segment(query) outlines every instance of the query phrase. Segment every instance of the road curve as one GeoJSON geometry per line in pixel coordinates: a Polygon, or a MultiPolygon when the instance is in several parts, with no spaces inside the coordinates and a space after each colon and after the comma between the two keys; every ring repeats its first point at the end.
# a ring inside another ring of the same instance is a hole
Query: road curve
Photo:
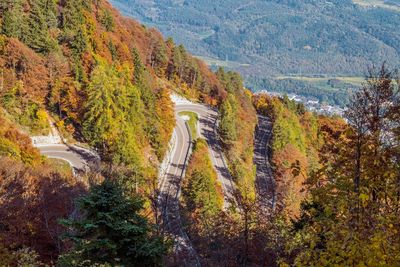
{"type": "Polygon", "coordinates": [[[88,166],[93,166],[97,165],[99,161],[99,157],[86,149],[75,146],[71,146],[62,144],[50,144],[48,145],[36,145],[40,152],[42,154],[50,158],[54,158],[63,160],[69,163],[73,169],[75,173],[85,171],[90,167],[88,166]]]}
{"type": "Polygon", "coordinates": [[[190,111],[198,114],[199,121],[198,130],[199,137],[203,138],[207,141],[209,148],[209,154],[223,188],[225,197],[224,208],[228,207],[234,195],[234,189],[233,182],[223,157],[216,133],[216,126],[218,117],[218,113],[214,110],[206,106],[185,101],[184,103],[179,102],[175,104],[176,126],[174,130],[175,142],[170,161],[165,173],[159,180],[159,188],[160,192],[158,202],[165,231],[172,235],[176,241],[175,249],[180,265],[187,266],[200,266],[200,260],[189,238],[183,228],[179,210],[179,199],[181,187],[181,182],[185,175],[187,165],[192,149],[192,142],[189,129],[186,123],[178,114],[183,111],[190,111]]]}
{"type": "Polygon", "coordinates": [[[159,185],[160,195],[159,193],[158,203],[164,228],[166,232],[173,236],[176,242],[174,249],[180,265],[187,266],[200,266],[200,262],[196,252],[193,247],[189,238],[183,228],[179,210],[179,197],[181,186],[181,182],[184,176],[188,160],[190,155],[192,143],[185,121],[176,114],[176,126],[174,130],[175,140],[175,145],[172,154],[171,159],[164,176],[160,178],[159,185]]]}
{"type": "Polygon", "coordinates": [[[198,104],[185,103],[181,103],[176,105],[176,112],[187,111],[197,113],[199,118],[199,125],[198,130],[201,138],[204,138],[207,142],[209,150],[209,154],[213,164],[214,168],[217,173],[218,179],[221,183],[224,194],[224,209],[228,208],[230,204],[234,202],[234,184],[231,176],[223,156],[222,150],[217,136],[216,129],[218,117],[218,112],[206,106],[198,104]]]}
{"type": "Polygon", "coordinates": [[[276,198],[275,187],[275,183],[269,158],[269,147],[272,136],[272,124],[269,118],[258,114],[258,124],[255,132],[254,149],[254,163],[256,166],[256,182],[257,198],[259,202],[263,208],[275,208],[276,198]]]}

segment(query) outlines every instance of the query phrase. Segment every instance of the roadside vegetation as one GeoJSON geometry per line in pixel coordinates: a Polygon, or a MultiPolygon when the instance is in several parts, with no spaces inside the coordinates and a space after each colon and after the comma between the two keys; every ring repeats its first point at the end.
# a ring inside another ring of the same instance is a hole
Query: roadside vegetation
{"type": "Polygon", "coordinates": [[[197,139],[195,142],[192,154],[190,158],[182,189],[182,194],[186,209],[190,212],[193,217],[199,217],[198,222],[210,216],[207,215],[214,215],[222,209],[223,201],[224,201],[222,188],[220,183],[217,178],[217,174],[213,167],[209,154],[207,142],[203,139],[197,139]]]}
{"type": "MultiPolygon", "coordinates": [[[[282,98],[270,97],[266,95],[258,95],[253,97],[253,102],[255,107],[259,113],[269,117],[272,121],[272,139],[271,143],[272,155],[271,161],[276,182],[276,193],[279,205],[283,205],[286,213],[290,216],[296,217],[299,214],[301,201],[308,195],[303,190],[303,185],[309,175],[315,171],[319,166],[319,156],[318,151],[323,142],[323,137],[320,128],[321,122],[324,118],[310,112],[306,111],[304,105],[289,100],[287,96],[282,98]]],[[[335,120],[344,126],[344,123],[339,118],[335,120]]]]}
{"type": "Polygon", "coordinates": [[[32,147],[30,138],[15,127],[13,123],[3,117],[0,111],[0,219],[2,227],[0,231],[0,265],[9,266],[17,262],[23,266],[42,261],[47,262],[55,261],[61,250],[65,249],[65,244],[60,244],[58,239],[66,229],[59,224],[58,219],[68,216],[73,212],[73,202],[76,197],[85,192],[86,186],[73,178],[69,167],[69,172],[55,167],[53,162],[44,160],[37,149],[32,147]]]}
{"type": "Polygon", "coordinates": [[[319,263],[327,266],[336,264],[343,265],[355,264],[376,266],[381,265],[393,266],[399,264],[399,250],[400,242],[398,234],[399,199],[398,176],[399,127],[397,122],[399,117],[399,98],[400,84],[392,79],[398,78],[397,73],[383,66],[378,69],[371,69],[367,78],[365,86],[352,97],[346,115],[349,125],[342,129],[333,124],[328,128],[329,119],[322,125],[326,130],[324,146],[321,147],[321,167],[307,179],[306,188],[310,195],[302,204],[301,214],[292,227],[301,239],[301,249],[294,262],[298,265],[313,265],[319,263]],[[388,142],[387,136],[392,136],[394,142],[388,142]]]}
{"type": "Polygon", "coordinates": [[[253,151],[254,137],[253,135],[256,124],[256,113],[251,101],[251,93],[244,90],[243,81],[238,73],[230,72],[226,72],[222,69],[217,70],[217,76],[222,82],[227,89],[228,95],[226,101],[223,102],[220,108],[220,119],[218,132],[221,138],[229,166],[230,172],[239,189],[240,193],[245,199],[255,199],[255,177],[253,161],[253,151]]]}
{"type": "Polygon", "coordinates": [[[76,200],[78,207],[80,213],[85,215],[81,218],[62,219],[62,225],[71,230],[64,238],[72,241],[74,245],[72,249],[60,257],[58,262],[59,266],[94,266],[107,264],[109,266],[160,266],[164,256],[169,248],[162,236],[157,235],[156,228],[147,221],[149,220],[140,213],[143,211],[143,200],[137,196],[133,197],[127,197],[120,186],[108,176],[109,180],[104,181],[98,185],[93,185],[90,189],[89,194],[76,200]]]}
{"type": "Polygon", "coordinates": [[[72,175],[72,169],[71,165],[67,162],[63,160],[59,159],[52,158],[48,158],[47,161],[48,165],[52,167],[51,168],[62,174],[67,175],[72,175]]]}
{"type": "Polygon", "coordinates": [[[18,161],[25,163],[29,165],[38,165],[41,161],[41,157],[38,150],[32,147],[30,138],[25,134],[22,133],[10,120],[5,118],[4,114],[0,109],[0,157],[7,157],[12,159],[18,161]]]}
{"type": "Polygon", "coordinates": [[[185,116],[189,118],[187,121],[191,134],[192,138],[195,140],[199,137],[198,134],[198,121],[199,119],[197,113],[184,111],[183,112],[179,112],[178,116],[185,116]]]}
{"type": "MultiPolygon", "coordinates": [[[[376,266],[383,265],[394,266],[399,264],[398,254],[400,242],[397,234],[399,230],[398,219],[399,214],[398,185],[398,146],[399,126],[395,122],[399,116],[399,84],[395,81],[396,73],[384,68],[372,70],[366,81],[366,85],[352,98],[346,116],[348,125],[340,118],[320,116],[306,112],[302,106],[285,98],[280,99],[258,96],[253,99],[254,104],[260,114],[269,115],[274,120],[273,157],[279,202],[276,208],[268,213],[263,212],[255,201],[241,201],[242,208],[238,213],[222,212],[213,217],[208,226],[209,232],[204,233],[199,230],[191,231],[197,249],[205,264],[216,265],[223,263],[234,266],[248,265],[317,266],[347,265],[356,264],[376,266]],[[385,142],[388,131],[393,138],[391,143],[385,142]]],[[[189,229],[198,225],[190,225],[189,229]]]]}

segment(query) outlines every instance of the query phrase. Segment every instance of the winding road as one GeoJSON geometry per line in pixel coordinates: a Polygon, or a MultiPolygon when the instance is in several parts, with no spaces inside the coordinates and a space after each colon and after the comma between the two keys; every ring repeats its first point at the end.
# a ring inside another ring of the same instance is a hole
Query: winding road
{"type": "Polygon", "coordinates": [[[60,159],[65,161],[69,163],[72,168],[74,173],[85,172],[89,167],[93,168],[98,166],[100,160],[99,157],[92,152],[88,150],[76,146],[61,144],[39,144],[34,146],[39,149],[40,153],[50,158],[60,159]]]}
{"type": "Polygon", "coordinates": [[[177,114],[183,111],[188,111],[197,113],[199,119],[197,128],[199,137],[203,138],[207,141],[209,148],[209,154],[223,188],[225,197],[224,208],[228,208],[234,195],[234,187],[233,182],[225,162],[217,137],[216,128],[218,117],[218,113],[214,110],[206,106],[192,103],[188,101],[181,100],[175,102],[176,124],[174,135],[175,144],[172,149],[172,153],[170,161],[165,173],[159,180],[159,186],[160,192],[158,200],[165,231],[172,235],[176,241],[175,249],[180,265],[187,266],[200,266],[200,260],[193,246],[182,225],[179,209],[179,199],[181,188],[181,182],[185,175],[187,165],[192,149],[192,138],[188,127],[184,120],[177,114]]]}
{"type": "Polygon", "coordinates": [[[198,114],[199,124],[197,128],[199,133],[199,137],[205,139],[207,142],[209,150],[209,154],[215,170],[216,170],[218,179],[222,186],[223,191],[224,195],[224,208],[227,209],[234,200],[234,184],[231,176],[225,161],[218,137],[217,132],[217,128],[218,112],[206,106],[188,102],[190,103],[178,104],[176,106],[176,112],[188,111],[193,112],[198,114]]]}
{"type": "Polygon", "coordinates": [[[274,209],[276,202],[275,181],[273,175],[271,165],[269,159],[269,148],[272,135],[272,124],[269,118],[258,114],[258,124],[255,132],[254,151],[254,163],[256,166],[256,183],[257,197],[259,202],[263,208],[270,208],[274,209]]]}
{"type": "Polygon", "coordinates": [[[175,241],[175,251],[178,258],[178,261],[186,266],[200,266],[199,259],[196,252],[193,247],[189,238],[183,228],[179,210],[179,198],[181,182],[185,172],[188,159],[189,158],[192,144],[188,129],[183,119],[176,115],[176,126],[174,130],[175,140],[175,144],[173,148],[171,159],[164,176],[159,181],[159,189],[160,191],[158,201],[164,228],[165,231],[174,237],[175,241]]]}
{"type": "Polygon", "coordinates": [[[55,123],[51,116],[47,115],[50,129],[49,135],[43,136],[32,136],[31,138],[33,146],[39,149],[40,153],[50,158],[58,159],[63,160],[69,163],[73,171],[74,175],[80,172],[84,172],[90,169],[98,169],[100,165],[100,157],[94,152],[84,148],[74,145],[64,144],[61,136],[55,125],[55,123]]]}
{"type": "MultiPolygon", "coordinates": [[[[223,190],[224,196],[224,209],[228,208],[234,201],[234,185],[223,155],[216,130],[218,119],[218,113],[211,108],[203,105],[193,103],[186,100],[181,99],[175,102],[176,124],[174,131],[174,144],[172,148],[171,155],[165,172],[159,179],[159,191],[158,204],[165,231],[172,235],[176,241],[175,245],[175,249],[179,264],[185,266],[200,266],[200,260],[189,238],[184,230],[180,216],[179,207],[179,200],[181,189],[181,182],[185,175],[187,165],[192,149],[192,138],[188,127],[184,119],[177,114],[183,111],[196,112],[199,119],[197,128],[199,137],[203,138],[207,141],[209,149],[209,154],[223,190]]],[[[96,157],[93,153],[85,149],[79,147],[61,144],[35,144],[41,153],[51,158],[61,159],[66,161],[74,168],[74,173],[86,170],[91,163],[97,162],[96,157]]]]}

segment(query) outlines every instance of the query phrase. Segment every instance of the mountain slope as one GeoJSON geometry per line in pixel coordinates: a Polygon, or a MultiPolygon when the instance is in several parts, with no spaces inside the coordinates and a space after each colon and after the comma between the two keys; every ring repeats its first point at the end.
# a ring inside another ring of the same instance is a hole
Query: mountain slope
{"type": "MultiPolygon", "coordinates": [[[[112,0],[114,4],[126,14],[137,18],[145,24],[158,27],[166,36],[171,36],[179,43],[185,44],[191,52],[199,56],[216,58],[221,61],[210,60],[211,64],[215,63],[225,65],[239,71],[252,79],[247,79],[247,85],[255,89],[279,89],[280,84],[263,83],[261,79],[287,75],[306,76],[325,75],[330,77],[335,76],[363,76],[367,66],[385,61],[393,65],[398,64],[400,57],[400,34],[398,30],[400,23],[400,13],[394,10],[381,8],[365,8],[349,0],[329,1],[277,1],[271,0],[267,1],[255,0],[244,3],[238,0],[220,1],[199,0],[193,1],[151,1],[129,0],[112,0]]],[[[288,87],[297,87],[292,82],[288,87]]]]}
{"type": "MultiPolygon", "coordinates": [[[[0,141],[0,162],[7,162],[11,158],[29,168],[31,157],[41,164],[43,160],[36,150],[31,150],[28,135],[47,135],[49,130],[47,113],[51,117],[68,143],[82,142],[96,150],[102,161],[101,173],[94,176],[103,176],[120,184],[127,195],[139,195],[146,200],[146,213],[158,220],[158,213],[150,207],[157,190],[158,168],[165,155],[175,124],[174,107],[169,95],[173,92],[218,109],[229,96],[233,106],[220,117],[237,133],[225,149],[238,169],[252,170],[252,154],[248,147],[242,147],[241,143],[252,144],[255,121],[255,111],[251,104],[251,97],[244,92],[242,82],[237,74],[220,70],[218,74],[213,72],[200,60],[190,55],[183,46],[178,46],[170,39],[165,40],[157,30],[148,28],[131,19],[122,16],[107,1],[65,0],[60,1],[46,0],[0,0],[0,114],[10,121],[0,133],[5,133],[5,139],[0,141]],[[22,142],[29,144],[28,151],[31,155],[25,155],[25,150],[12,143],[19,138],[16,132],[24,132],[22,142]]],[[[32,233],[24,233],[17,245],[30,247],[40,254],[42,260],[47,262],[54,261],[65,248],[61,247],[45,255],[41,243],[29,244],[34,238],[32,233]]],[[[1,228],[0,239],[8,240],[0,248],[14,250],[14,243],[7,238],[13,233],[7,228],[1,228]]],[[[238,181],[251,181],[252,177],[243,172],[235,176],[238,181]]],[[[65,229],[61,228],[49,246],[55,247],[65,229]]],[[[16,203],[16,210],[24,213],[24,201],[16,203]]],[[[51,226],[58,227],[59,215],[55,214],[51,226]]],[[[6,184],[0,170],[0,188],[6,184]]],[[[2,216],[1,220],[12,226],[13,222],[2,216]]],[[[28,179],[22,176],[22,183],[28,179]]],[[[64,195],[56,189],[57,195],[64,195]]]]}
{"type": "Polygon", "coordinates": [[[258,70],[271,74],[363,74],[365,63],[399,59],[399,48],[400,34],[395,30],[400,24],[400,14],[386,9],[363,9],[349,1],[334,1],[330,2],[312,1],[252,1],[244,4],[240,1],[232,0],[222,3],[205,0],[195,1],[155,1],[113,0],[112,2],[125,13],[136,17],[146,24],[155,25],[161,29],[164,34],[170,35],[187,46],[195,54],[251,64],[255,59],[257,65],[250,68],[251,72],[258,70]],[[351,63],[359,63],[356,67],[351,63]]]}

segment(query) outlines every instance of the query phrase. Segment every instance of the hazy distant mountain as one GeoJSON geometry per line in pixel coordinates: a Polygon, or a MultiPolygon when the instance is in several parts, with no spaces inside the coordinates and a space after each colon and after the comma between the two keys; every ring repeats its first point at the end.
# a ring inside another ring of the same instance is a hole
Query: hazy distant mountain
{"type": "Polygon", "coordinates": [[[360,1],[356,4],[349,0],[326,1],[314,0],[271,0],[267,1],[259,0],[242,1],[238,0],[213,1],[207,0],[112,0],[113,4],[126,14],[137,18],[145,24],[157,27],[167,36],[172,36],[176,42],[184,44],[194,54],[218,59],[226,62],[216,62],[241,71],[244,74],[254,76],[250,85],[263,85],[261,78],[286,75],[309,76],[332,75],[353,76],[363,75],[368,65],[381,63],[386,60],[392,65],[396,65],[400,60],[400,0],[382,1],[360,1]]]}

